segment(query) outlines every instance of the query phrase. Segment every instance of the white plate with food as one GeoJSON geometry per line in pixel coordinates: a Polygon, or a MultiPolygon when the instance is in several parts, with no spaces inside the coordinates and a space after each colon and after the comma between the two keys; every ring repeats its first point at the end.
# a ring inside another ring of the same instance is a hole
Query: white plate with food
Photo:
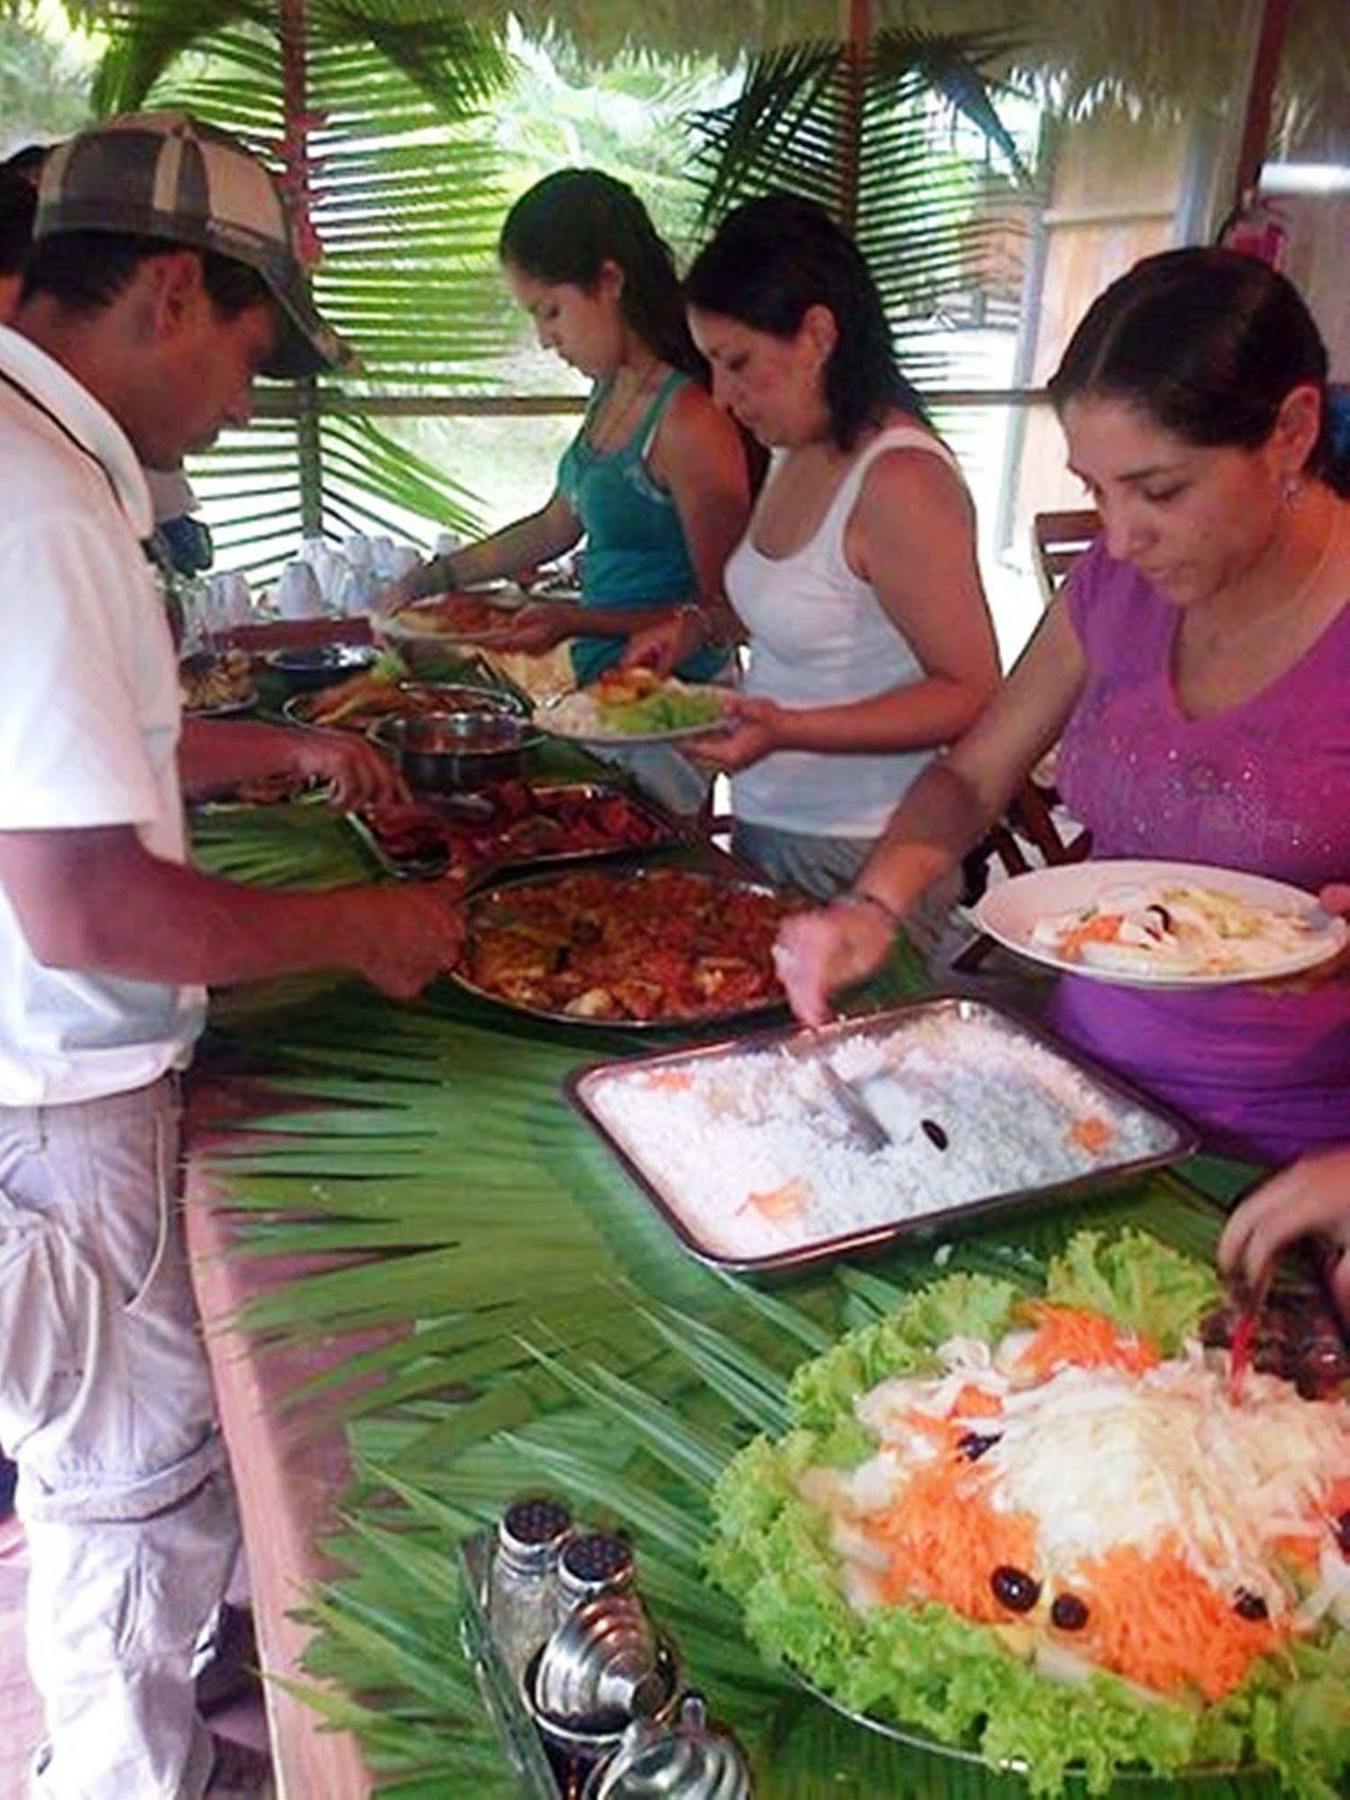
{"type": "Polygon", "coordinates": [[[1285,883],[1240,871],[1189,863],[1123,859],[1092,861],[1038,870],[1003,883],[988,892],[974,913],[980,928],[1009,949],[1061,972],[1123,985],[1189,989],[1277,979],[1306,971],[1337,955],[1347,943],[1347,923],[1324,912],[1312,895],[1285,883]]]}
{"type": "Polygon", "coordinates": [[[538,708],[535,722],[550,734],[600,746],[627,746],[673,742],[714,732],[722,727],[726,688],[685,683],[673,677],[662,679],[644,667],[607,670],[592,685],[576,690],[538,708]]]}
{"type": "Polygon", "coordinates": [[[477,588],[458,590],[420,600],[375,623],[378,636],[395,643],[408,638],[485,647],[509,642],[513,631],[512,614],[527,602],[520,590],[500,583],[477,588]]]}

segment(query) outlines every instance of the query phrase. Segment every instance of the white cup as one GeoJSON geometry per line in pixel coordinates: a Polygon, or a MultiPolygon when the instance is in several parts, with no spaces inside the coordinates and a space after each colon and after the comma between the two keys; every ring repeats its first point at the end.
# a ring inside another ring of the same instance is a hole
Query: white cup
{"type": "Polygon", "coordinates": [[[277,584],[275,599],[278,610],[283,618],[295,620],[319,617],[323,614],[323,595],[313,568],[307,563],[296,559],[283,568],[277,584]]]}
{"type": "Polygon", "coordinates": [[[447,530],[442,530],[436,534],[433,549],[433,556],[437,558],[453,556],[462,546],[463,541],[459,535],[447,530]]]}
{"type": "Polygon", "coordinates": [[[347,616],[363,615],[372,612],[377,595],[384,585],[370,567],[355,567],[344,563],[339,573],[332,596],[332,602],[336,610],[347,616]]]}
{"type": "Polygon", "coordinates": [[[209,578],[209,603],[214,628],[223,630],[249,622],[252,616],[253,604],[251,591],[246,577],[241,571],[218,571],[209,578]]]}
{"type": "Polygon", "coordinates": [[[380,534],[372,537],[370,541],[372,566],[377,576],[384,580],[393,579],[393,571],[392,567],[396,549],[394,541],[389,535],[380,534]]]}
{"type": "Polygon", "coordinates": [[[392,548],[392,554],[389,559],[389,579],[397,580],[421,566],[421,555],[414,545],[403,543],[395,543],[392,548]]]}

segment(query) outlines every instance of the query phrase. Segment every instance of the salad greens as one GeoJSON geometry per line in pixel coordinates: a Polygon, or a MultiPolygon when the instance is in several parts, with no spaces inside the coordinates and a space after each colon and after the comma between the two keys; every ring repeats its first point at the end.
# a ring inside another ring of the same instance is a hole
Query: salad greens
{"type": "Polygon", "coordinates": [[[618,702],[600,702],[598,709],[606,728],[636,736],[714,724],[722,717],[722,697],[714,692],[682,690],[672,687],[658,690],[640,699],[618,702]]]}
{"type": "MultiPolygon", "coordinates": [[[[855,1331],[795,1373],[789,1393],[792,1428],[779,1440],[758,1436],[726,1468],[713,1494],[715,1535],[704,1556],[710,1576],[742,1605],[747,1633],[763,1654],[789,1664],[847,1708],[887,1718],[1023,1771],[1032,1795],[1058,1795],[1074,1767],[1092,1794],[1106,1791],[1120,1765],[1141,1766],[1163,1777],[1195,1764],[1269,1763],[1299,1800],[1335,1800],[1350,1762],[1350,1634],[1325,1621],[1318,1636],[1254,1665],[1242,1685],[1216,1706],[1202,1707],[1150,1695],[1103,1669],[1069,1685],[1045,1678],[1027,1658],[1026,1627],[980,1625],[937,1603],[853,1609],[840,1591],[827,1514],[799,1494],[796,1479],[812,1464],[854,1468],[875,1451],[875,1442],[853,1417],[853,1400],[884,1378],[936,1370],[938,1346],[961,1334],[997,1341],[1011,1326],[1018,1289],[990,1276],[959,1274],[935,1282],[891,1316],[855,1331]]],[[[1220,1297],[1212,1271],[1140,1231],[1079,1233],[1049,1267],[1046,1298],[1099,1311],[1124,1328],[1146,1331],[1170,1354],[1220,1297]]]]}

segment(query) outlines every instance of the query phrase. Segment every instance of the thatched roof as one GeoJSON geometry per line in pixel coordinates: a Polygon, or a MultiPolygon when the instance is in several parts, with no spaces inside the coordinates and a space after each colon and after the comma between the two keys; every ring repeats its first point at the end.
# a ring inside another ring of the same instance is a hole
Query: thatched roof
{"type": "MultiPolygon", "coordinates": [[[[1255,31],[1260,0],[875,0],[877,24],[946,31],[987,32],[1019,47],[1009,60],[1019,73],[1052,87],[1067,110],[1081,111],[1112,100],[1159,111],[1218,110],[1231,99],[1234,40],[1255,31]]],[[[513,12],[531,33],[555,32],[589,58],[604,59],[623,51],[710,54],[729,59],[743,51],[810,37],[834,37],[840,32],[841,0],[461,0],[466,13],[503,22],[513,12]]],[[[1304,145],[1350,147],[1350,0],[1298,0],[1289,25],[1276,117],[1304,145]]]]}

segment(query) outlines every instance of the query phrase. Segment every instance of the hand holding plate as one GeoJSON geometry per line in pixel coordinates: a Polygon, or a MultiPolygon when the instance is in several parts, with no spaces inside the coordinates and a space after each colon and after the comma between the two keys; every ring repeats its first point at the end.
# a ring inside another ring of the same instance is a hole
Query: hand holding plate
{"type": "Polygon", "coordinates": [[[724,699],[721,729],[690,740],[682,747],[685,755],[703,767],[730,774],[748,767],[782,746],[784,713],[777,703],[767,698],[728,691],[724,699]]]}

